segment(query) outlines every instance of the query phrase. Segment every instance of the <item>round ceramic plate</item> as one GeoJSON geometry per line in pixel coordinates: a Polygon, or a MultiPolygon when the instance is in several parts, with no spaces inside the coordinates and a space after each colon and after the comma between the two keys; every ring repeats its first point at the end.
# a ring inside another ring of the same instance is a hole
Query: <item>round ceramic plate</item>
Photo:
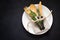
{"type": "MultiPolygon", "coordinates": [[[[52,25],[53,19],[52,13],[51,12],[46,6],[42,5],[42,9],[43,13],[44,16],[48,18],[45,19],[44,21],[44,25],[45,29],[41,31],[38,26],[37,26],[32,22],[31,21],[29,18],[29,16],[24,12],[23,11],[22,19],[22,23],[24,27],[26,30],[27,31],[32,34],[36,35],[40,35],[45,33],[50,29],[52,25]],[[51,14],[50,16],[47,15],[51,14]],[[49,17],[47,17],[47,16],[48,16],[49,17]],[[29,26],[28,27],[28,25],[29,25],[29,26]]],[[[35,4],[36,7],[38,7],[38,4],[35,4]]]]}

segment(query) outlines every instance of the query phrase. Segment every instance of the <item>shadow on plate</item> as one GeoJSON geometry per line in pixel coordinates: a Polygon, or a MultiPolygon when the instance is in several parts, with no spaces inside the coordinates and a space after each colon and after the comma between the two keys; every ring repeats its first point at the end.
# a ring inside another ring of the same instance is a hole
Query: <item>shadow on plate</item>
{"type": "Polygon", "coordinates": [[[31,38],[34,39],[39,39],[44,37],[47,36],[47,37],[51,35],[50,34],[52,28],[48,31],[45,33],[41,35],[34,35],[26,31],[24,27],[22,28],[25,30],[26,36],[31,38]]]}

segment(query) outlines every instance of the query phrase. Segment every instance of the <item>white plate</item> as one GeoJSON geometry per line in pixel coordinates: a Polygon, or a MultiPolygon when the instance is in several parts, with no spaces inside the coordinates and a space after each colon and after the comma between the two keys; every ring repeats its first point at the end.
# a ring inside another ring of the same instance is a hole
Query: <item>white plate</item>
{"type": "MultiPolygon", "coordinates": [[[[52,14],[48,17],[46,16],[48,16],[51,12],[46,6],[42,5],[42,9],[43,13],[44,16],[48,18],[46,18],[44,21],[44,25],[45,29],[41,31],[36,25],[33,25],[35,24],[30,21],[32,20],[29,20],[29,16],[24,12],[22,16],[22,23],[24,27],[26,30],[27,31],[32,34],[36,35],[40,35],[45,33],[51,28],[53,20],[53,18],[52,14]],[[30,22],[29,26],[26,25],[30,22]]],[[[38,4],[35,4],[36,7],[38,7],[38,4]]]]}

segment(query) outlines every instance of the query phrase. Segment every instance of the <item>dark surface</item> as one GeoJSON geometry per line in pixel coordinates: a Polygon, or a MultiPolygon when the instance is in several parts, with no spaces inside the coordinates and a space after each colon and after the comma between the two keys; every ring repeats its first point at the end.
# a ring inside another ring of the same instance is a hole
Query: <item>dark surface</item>
{"type": "Polygon", "coordinates": [[[59,22],[60,18],[60,3],[59,5],[60,2],[57,0],[42,0],[43,4],[43,5],[47,6],[50,10],[53,10],[52,15],[53,13],[53,20],[54,18],[52,28],[46,33],[42,35],[36,36],[37,35],[33,35],[29,33],[23,28],[22,21],[22,15],[24,11],[23,8],[26,6],[28,6],[32,3],[37,4],[35,3],[39,3],[39,0],[34,0],[36,1],[32,0],[3,0],[1,1],[0,2],[0,11],[1,9],[0,13],[1,17],[0,16],[1,20],[0,19],[1,23],[0,21],[1,25],[0,28],[1,30],[0,31],[1,35],[0,33],[1,37],[0,39],[3,40],[59,40],[60,38],[60,24],[59,26],[60,22],[59,24],[60,20],[59,22]]]}

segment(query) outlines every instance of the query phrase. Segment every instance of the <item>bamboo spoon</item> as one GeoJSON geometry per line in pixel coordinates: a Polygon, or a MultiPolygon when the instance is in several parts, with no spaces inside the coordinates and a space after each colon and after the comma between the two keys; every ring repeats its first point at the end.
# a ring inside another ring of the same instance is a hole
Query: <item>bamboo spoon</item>
{"type": "Polygon", "coordinates": [[[29,6],[31,11],[35,12],[35,13],[38,17],[38,13],[35,5],[33,4],[32,4],[29,6]]]}

